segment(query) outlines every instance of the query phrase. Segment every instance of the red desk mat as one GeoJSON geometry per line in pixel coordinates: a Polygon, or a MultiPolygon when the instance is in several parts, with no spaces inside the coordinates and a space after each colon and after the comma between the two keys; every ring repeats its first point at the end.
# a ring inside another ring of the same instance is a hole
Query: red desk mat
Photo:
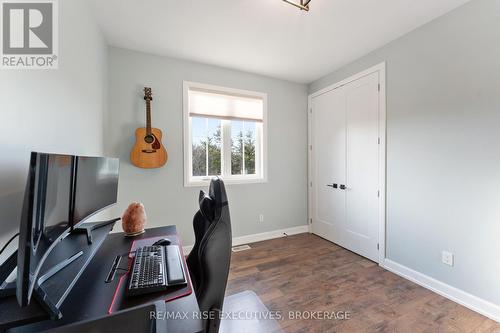
{"type": "Polygon", "coordinates": [[[165,235],[154,237],[136,240],[132,243],[130,251],[131,252],[140,247],[149,246],[158,240],[164,238],[170,239],[173,245],[179,245],[181,254],[184,273],[188,284],[184,286],[174,286],[170,287],[165,291],[129,297],[126,296],[126,292],[130,270],[133,260],[133,253],[129,253],[129,265],[127,273],[121,276],[117,286],[111,303],[108,312],[109,314],[132,307],[155,302],[161,300],[167,302],[192,294],[192,286],[185,258],[183,254],[182,245],[178,236],[176,235],[165,235]]]}

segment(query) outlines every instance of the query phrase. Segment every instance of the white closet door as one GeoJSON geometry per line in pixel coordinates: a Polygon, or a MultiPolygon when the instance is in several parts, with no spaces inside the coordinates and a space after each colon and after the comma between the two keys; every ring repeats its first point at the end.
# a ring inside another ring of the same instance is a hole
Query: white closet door
{"type": "Polygon", "coordinates": [[[347,248],[372,260],[378,261],[378,240],[379,198],[378,194],[379,186],[379,169],[379,146],[378,142],[379,134],[379,93],[378,88],[379,78],[377,72],[353,82],[346,86],[346,113],[347,117],[346,124],[346,199],[345,244],[347,248]]]}
{"type": "Polygon", "coordinates": [[[345,92],[341,87],[312,99],[313,118],[312,125],[312,161],[313,179],[312,204],[313,231],[320,236],[333,242],[342,243],[342,231],[345,218],[345,192],[333,188],[333,184],[344,184],[346,175],[345,164],[346,145],[345,140],[345,123],[346,119],[345,108],[345,92]]]}
{"type": "Polygon", "coordinates": [[[313,232],[324,238],[372,260],[378,261],[378,253],[379,185],[379,88],[379,74],[376,72],[349,83],[341,87],[312,98],[311,138],[313,147],[311,160],[312,174],[312,206],[313,232]]]}

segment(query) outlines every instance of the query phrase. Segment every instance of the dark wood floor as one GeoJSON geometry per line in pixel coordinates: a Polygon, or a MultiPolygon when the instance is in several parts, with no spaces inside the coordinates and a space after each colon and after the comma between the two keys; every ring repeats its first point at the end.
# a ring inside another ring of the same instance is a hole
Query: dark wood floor
{"type": "Polygon", "coordinates": [[[303,234],[251,244],[252,249],[233,254],[229,279],[226,295],[230,295],[246,290],[254,290],[270,311],[278,311],[284,319],[279,322],[285,332],[475,332],[500,332],[500,324],[489,319],[381,268],[374,263],[312,234],[303,234]],[[325,312],[332,316],[332,311],[339,315],[346,311],[351,318],[347,320],[300,320],[287,318],[289,311],[312,311],[325,312]]]}

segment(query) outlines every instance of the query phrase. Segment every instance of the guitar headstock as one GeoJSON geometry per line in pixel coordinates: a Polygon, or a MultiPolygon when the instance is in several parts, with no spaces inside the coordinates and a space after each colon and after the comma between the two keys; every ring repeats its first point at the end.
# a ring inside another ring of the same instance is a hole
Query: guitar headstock
{"type": "Polygon", "coordinates": [[[152,101],[153,100],[152,95],[152,88],[148,87],[144,87],[144,100],[148,101],[152,101]]]}

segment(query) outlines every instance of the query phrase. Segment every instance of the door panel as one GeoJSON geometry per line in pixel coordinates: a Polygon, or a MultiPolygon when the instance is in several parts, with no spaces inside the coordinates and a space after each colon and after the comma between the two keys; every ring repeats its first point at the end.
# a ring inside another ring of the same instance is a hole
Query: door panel
{"type": "Polygon", "coordinates": [[[378,220],[379,216],[378,197],[377,193],[379,188],[378,179],[379,170],[378,117],[379,117],[378,102],[379,95],[378,90],[378,73],[373,73],[346,86],[346,139],[346,172],[347,181],[346,198],[346,218],[345,222],[346,240],[349,249],[378,262],[378,220]]]}
{"type": "Polygon", "coordinates": [[[311,157],[312,182],[311,201],[313,232],[322,237],[374,261],[378,261],[378,247],[379,199],[378,195],[379,185],[379,89],[379,72],[371,74],[311,99],[313,113],[311,119],[311,139],[313,147],[311,157]],[[334,183],[338,185],[337,189],[326,186],[334,183]],[[346,190],[340,189],[341,184],[346,186],[346,190]]]}
{"type": "Polygon", "coordinates": [[[313,210],[312,215],[314,232],[323,237],[334,242],[341,242],[342,224],[345,218],[345,196],[343,192],[328,186],[334,183],[341,184],[345,183],[345,93],[343,89],[337,89],[312,99],[313,114],[312,129],[313,134],[312,139],[313,150],[312,154],[313,166],[313,210]]]}

